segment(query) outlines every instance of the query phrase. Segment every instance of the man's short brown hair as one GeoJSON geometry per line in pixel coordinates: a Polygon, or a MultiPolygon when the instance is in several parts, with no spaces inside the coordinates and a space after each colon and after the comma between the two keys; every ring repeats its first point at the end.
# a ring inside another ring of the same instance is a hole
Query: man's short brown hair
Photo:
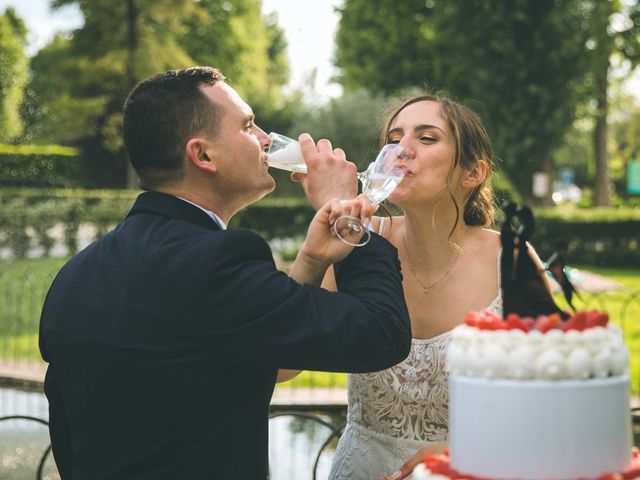
{"type": "Polygon", "coordinates": [[[213,85],[219,81],[224,81],[225,77],[220,71],[211,67],[198,66],[180,70],[171,70],[140,82],[129,94],[124,105],[124,143],[130,161],[140,178],[140,187],[148,190],[181,180],[184,173],[183,163],[185,144],[195,136],[202,135],[211,138],[217,134],[220,113],[217,107],[199,88],[203,85],[213,85]]]}

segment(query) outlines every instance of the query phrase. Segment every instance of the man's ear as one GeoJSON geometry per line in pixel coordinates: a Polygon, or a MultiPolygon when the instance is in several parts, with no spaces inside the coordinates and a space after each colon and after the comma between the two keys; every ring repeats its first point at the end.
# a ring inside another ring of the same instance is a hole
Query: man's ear
{"type": "Polygon", "coordinates": [[[185,151],[188,161],[195,167],[199,169],[206,170],[213,173],[217,173],[217,162],[216,151],[210,141],[200,138],[192,138],[186,143],[185,151]]]}
{"type": "Polygon", "coordinates": [[[478,186],[485,180],[487,173],[488,167],[486,161],[482,160],[478,160],[475,164],[470,170],[466,170],[463,179],[463,186],[469,188],[474,188],[478,186]]]}

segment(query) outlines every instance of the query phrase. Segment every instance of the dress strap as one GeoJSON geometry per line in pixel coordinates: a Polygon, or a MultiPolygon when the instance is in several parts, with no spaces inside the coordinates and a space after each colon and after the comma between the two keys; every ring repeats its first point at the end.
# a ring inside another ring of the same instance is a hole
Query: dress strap
{"type": "Polygon", "coordinates": [[[502,248],[501,246],[498,252],[497,263],[497,280],[499,295],[501,294],[501,262],[502,248]]]}
{"type": "Polygon", "coordinates": [[[378,229],[378,235],[383,235],[384,228],[386,217],[380,217],[380,221],[378,229]]]}

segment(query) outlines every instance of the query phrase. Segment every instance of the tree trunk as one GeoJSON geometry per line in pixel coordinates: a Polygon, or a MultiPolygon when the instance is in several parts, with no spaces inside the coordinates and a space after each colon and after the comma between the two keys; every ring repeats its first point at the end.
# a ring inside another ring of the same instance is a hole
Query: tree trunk
{"type": "Polygon", "coordinates": [[[611,16],[614,12],[613,8],[614,2],[597,2],[597,9],[599,13],[600,24],[596,35],[597,45],[594,53],[594,74],[596,107],[595,122],[593,134],[593,142],[595,162],[595,175],[593,187],[593,206],[610,206],[610,189],[608,147],[608,128],[607,124],[608,114],[608,74],[610,67],[610,56],[615,47],[613,39],[608,33],[608,29],[611,16]]]}
{"type": "MultiPolygon", "coordinates": [[[[138,44],[136,24],[137,22],[137,11],[135,7],[135,0],[127,0],[127,16],[128,38],[127,58],[126,71],[126,76],[129,90],[133,88],[137,83],[135,72],[135,52],[138,44]]],[[[130,189],[135,189],[139,188],[138,179],[137,175],[130,162],[127,160],[127,168],[126,187],[130,189]]]]}
{"type": "MultiPolygon", "coordinates": [[[[594,142],[595,166],[594,193],[593,202],[594,206],[610,206],[610,183],[609,174],[608,143],[608,128],[607,124],[608,112],[607,87],[607,76],[606,72],[600,79],[598,87],[597,99],[596,122],[594,128],[593,138],[594,142]]],[[[607,74],[609,64],[607,58],[607,74]]]]}

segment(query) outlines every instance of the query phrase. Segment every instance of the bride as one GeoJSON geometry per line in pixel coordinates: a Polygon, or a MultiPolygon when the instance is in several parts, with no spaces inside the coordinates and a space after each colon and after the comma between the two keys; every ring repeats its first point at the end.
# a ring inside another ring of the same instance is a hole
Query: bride
{"type": "Polygon", "coordinates": [[[493,154],[489,138],[478,116],[467,108],[445,97],[424,95],[414,97],[400,105],[389,117],[382,132],[381,143],[399,143],[412,154],[407,164],[408,173],[388,199],[402,208],[404,214],[390,219],[375,217],[372,228],[397,247],[403,271],[403,288],[411,319],[413,340],[409,356],[397,366],[379,372],[348,375],[349,406],[346,430],[339,443],[330,474],[331,479],[375,479],[398,470],[405,460],[427,444],[436,452],[448,441],[448,383],[445,358],[452,328],[462,323],[468,311],[489,309],[501,315],[502,307],[499,285],[499,260],[500,238],[497,232],[485,228],[492,223],[494,214],[492,192],[488,180],[493,164],[493,154]]]}
{"type": "MultiPolygon", "coordinates": [[[[493,196],[489,181],[493,166],[493,153],[488,135],[479,117],[472,111],[449,98],[433,95],[420,95],[407,100],[396,108],[388,118],[381,133],[381,144],[398,143],[410,152],[406,176],[388,199],[401,207],[404,215],[388,218],[374,217],[371,228],[396,246],[402,266],[404,292],[411,319],[413,341],[409,356],[398,365],[382,371],[348,375],[348,412],[346,429],[339,442],[330,473],[330,479],[368,480],[391,474],[390,479],[404,478],[414,463],[420,462],[423,453],[441,451],[448,439],[448,380],[446,368],[446,353],[452,328],[464,322],[466,312],[487,309],[501,315],[502,309],[499,280],[499,233],[487,228],[494,220],[493,196]]],[[[336,290],[335,282],[330,274],[323,285],[336,290]]]]}

